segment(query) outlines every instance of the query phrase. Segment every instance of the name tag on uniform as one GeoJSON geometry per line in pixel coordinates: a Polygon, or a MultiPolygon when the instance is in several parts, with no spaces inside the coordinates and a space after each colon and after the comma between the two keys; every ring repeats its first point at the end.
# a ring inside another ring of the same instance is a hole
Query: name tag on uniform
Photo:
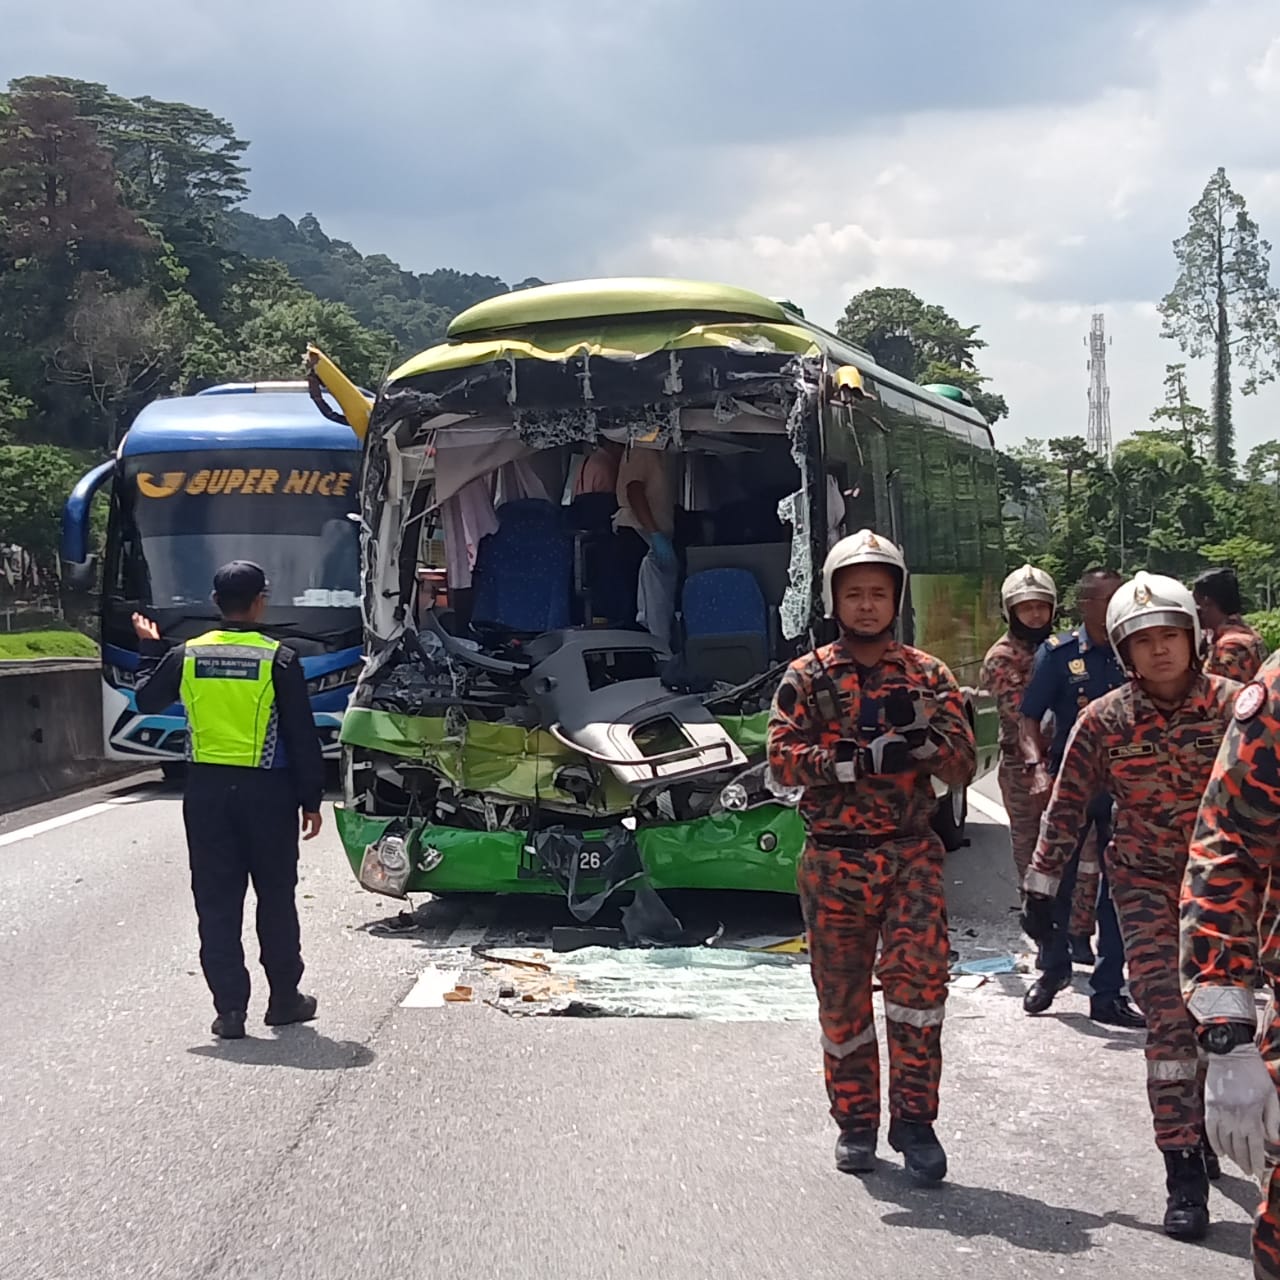
{"type": "Polygon", "coordinates": [[[1154,756],[1155,748],[1153,744],[1143,742],[1109,748],[1108,758],[1114,760],[1154,756]]]}
{"type": "Polygon", "coordinates": [[[1202,749],[1217,749],[1221,740],[1214,736],[1201,736],[1195,739],[1195,747],[1202,749]]]}
{"type": "Polygon", "coordinates": [[[1069,659],[1068,668],[1069,672],[1073,675],[1082,676],[1086,674],[1086,663],[1083,658],[1069,659]]]}
{"type": "Polygon", "coordinates": [[[195,679],[238,679],[257,680],[259,673],[260,665],[258,660],[249,658],[213,656],[195,658],[195,679]]]}

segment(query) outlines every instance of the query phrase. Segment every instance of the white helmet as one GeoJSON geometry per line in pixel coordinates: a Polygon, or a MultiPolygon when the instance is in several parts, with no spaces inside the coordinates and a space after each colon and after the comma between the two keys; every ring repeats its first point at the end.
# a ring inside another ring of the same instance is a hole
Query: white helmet
{"type": "Polygon", "coordinates": [[[898,611],[900,615],[904,604],[907,582],[907,567],[901,550],[890,540],[867,529],[863,529],[838,541],[828,553],[822,570],[825,617],[835,617],[833,586],[835,576],[840,570],[857,565],[879,565],[891,569],[899,582],[898,611]]]}
{"type": "Polygon", "coordinates": [[[1046,601],[1056,613],[1057,593],[1053,578],[1046,572],[1027,563],[1007,576],[1001,587],[1001,611],[1005,620],[1009,621],[1015,606],[1028,601],[1046,601]]]}
{"type": "Polygon", "coordinates": [[[1193,662],[1198,663],[1202,656],[1202,629],[1192,591],[1172,577],[1141,571],[1116,591],[1109,602],[1106,615],[1106,628],[1114,649],[1123,664],[1124,660],[1119,648],[1123,641],[1141,630],[1159,626],[1174,626],[1192,631],[1193,662]]]}

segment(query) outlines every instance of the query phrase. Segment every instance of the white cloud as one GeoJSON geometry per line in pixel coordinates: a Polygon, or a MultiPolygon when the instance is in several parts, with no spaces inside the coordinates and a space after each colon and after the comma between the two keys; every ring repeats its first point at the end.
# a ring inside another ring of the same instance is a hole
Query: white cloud
{"type": "MultiPolygon", "coordinates": [[[[1164,364],[1184,359],[1173,343],[1161,340],[1155,304],[1172,282],[1175,268],[1170,245],[1213,168],[1223,163],[1264,228],[1280,238],[1280,158],[1272,143],[1280,93],[1280,39],[1274,5],[1267,0],[1241,0],[1226,7],[1211,3],[1141,29],[1157,72],[1149,86],[1105,91],[1072,106],[910,113],[882,132],[740,148],[741,180],[708,216],[704,232],[667,231],[660,216],[648,234],[603,256],[608,268],[717,276],[794,298],[819,322],[833,323],[851,292],[873,284],[904,285],[946,306],[966,323],[979,322],[990,345],[981,364],[1015,409],[1001,433],[1010,438],[1084,432],[1087,379],[1083,341],[1092,311],[1103,310],[1114,341],[1110,354],[1113,429],[1118,437],[1141,425],[1162,397],[1164,364]]],[[[1280,391],[1269,389],[1236,405],[1241,449],[1273,434],[1280,391]]],[[[1202,364],[1190,370],[1198,399],[1207,400],[1208,368],[1202,364]]]]}

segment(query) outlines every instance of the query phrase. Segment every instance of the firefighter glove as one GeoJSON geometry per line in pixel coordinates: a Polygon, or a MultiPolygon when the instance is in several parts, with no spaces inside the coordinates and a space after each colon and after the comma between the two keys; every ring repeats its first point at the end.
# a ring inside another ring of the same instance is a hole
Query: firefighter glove
{"type": "Polygon", "coordinates": [[[1205,1090],[1206,1133],[1214,1150],[1232,1160],[1249,1176],[1260,1179],[1267,1171],[1266,1144],[1280,1142],[1280,1100],[1275,1083],[1255,1044],[1239,1045],[1227,1054],[1209,1054],[1205,1090]]]}

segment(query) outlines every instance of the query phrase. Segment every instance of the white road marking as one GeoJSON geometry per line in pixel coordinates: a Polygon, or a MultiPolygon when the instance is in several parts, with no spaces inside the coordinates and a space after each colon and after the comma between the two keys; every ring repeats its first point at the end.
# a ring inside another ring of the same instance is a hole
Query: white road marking
{"type": "Polygon", "coordinates": [[[969,805],[983,815],[1001,824],[1008,826],[1010,822],[1008,812],[1004,807],[980,793],[976,789],[970,788],[968,794],[969,805]]]}
{"type": "Polygon", "coordinates": [[[128,793],[24,827],[0,835],[0,847],[5,847],[61,828],[110,811],[116,807],[137,802],[142,796],[136,793],[128,793]]]}
{"type": "Polygon", "coordinates": [[[410,1008],[432,1008],[443,1007],[445,1003],[444,994],[455,989],[460,974],[459,970],[441,971],[431,964],[420,973],[414,986],[401,1002],[401,1007],[410,1008]]]}

